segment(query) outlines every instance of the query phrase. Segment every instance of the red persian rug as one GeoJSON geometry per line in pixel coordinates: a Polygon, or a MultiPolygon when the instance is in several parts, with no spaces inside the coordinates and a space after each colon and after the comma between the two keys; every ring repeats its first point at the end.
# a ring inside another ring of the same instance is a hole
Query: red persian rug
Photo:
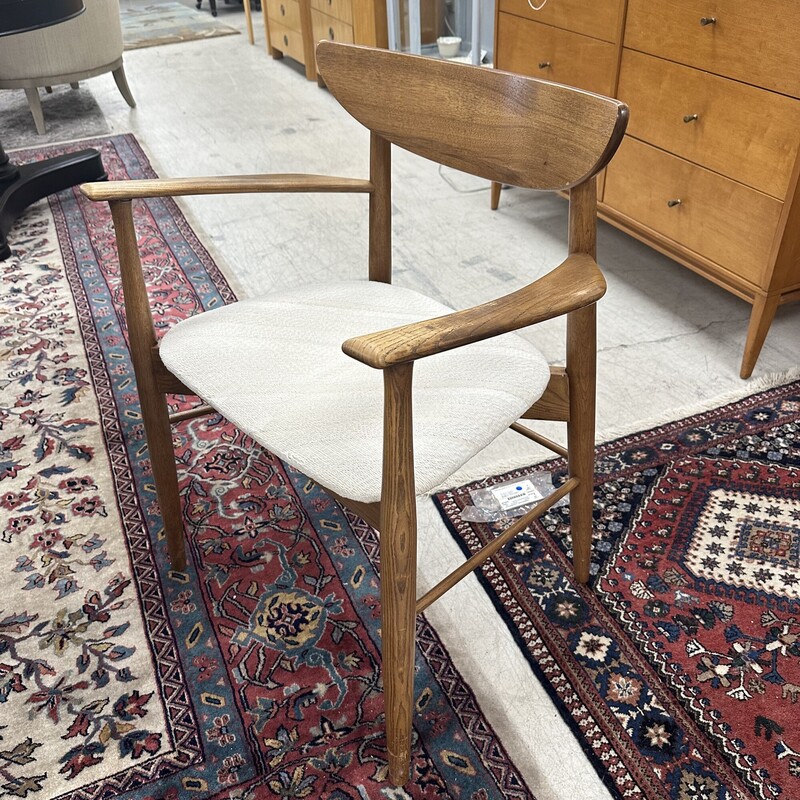
{"type": "MultiPolygon", "coordinates": [[[[127,344],[116,253],[108,209],[70,190],[30,209],[8,236],[15,254],[0,265],[0,571],[0,796],[81,799],[325,798],[347,800],[456,797],[483,800],[532,797],[433,630],[420,617],[412,779],[403,791],[387,785],[380,661],[378,542],[374,530],[343,511],[304,476],[289,469],[217,416],[174,426],[190,558],[186,574],[169,569],[127,344]]],[[[156,325],[164,329],[187,314],[234,300],[234,294],[172,200],[134,204],[156,325]]],[[[98,147],[113,179],[155,177],[132,135],[79,144],[13,154],[17,163],[88,145],[98,147]]]]}
{"type": "MultiPolygon", "coordinates": [[[[592,577],[589,586],[578,586],[571,580],[568,508],[555,509],[509,545],[484,569],[480,579],[524,653],[615,797],[654,800],[800,799],[800,422],[800,382],[793,382],[704,413],[606,443],[598,449],[592,577]]],[[[519,472],[438,495],[439,508],[465,553],[472,552],[495,535],[492,526],[462,521],[460,513],[471,502],[469,490],[519,478],[519,472]]],[[[533,468],[552,471],[556,483],[564,478],[562,460],[533,468]]]]}

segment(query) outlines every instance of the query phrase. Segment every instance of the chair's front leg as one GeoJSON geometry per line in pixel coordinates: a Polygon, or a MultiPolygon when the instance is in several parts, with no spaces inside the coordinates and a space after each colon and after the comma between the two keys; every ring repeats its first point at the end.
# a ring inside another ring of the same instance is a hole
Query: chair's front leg
{"type": "Polygon", "coordinates": [[[384,686],[386,733],[389,764],[389,779],[396,787],[407,783],[409,773],[413,708],[416,604],[416,502],[414,472],[411,400],[412,364],[403,364],[384,370],[385,403],[384,415],[383,486],[382,490],[380,543],[382,618],[382,663],[384,686]]]}
{"type": "Polygon", "coordinates": [[[589,579],[593,521],[594,449],[596,390],[596,305],[592,305],[569,313],[567,323],[567,364],[566,369],[569,380],[570,418],[568,429],[569,475],[580,479],[580,485],[570,493],[570,513],[574,571],[577,582],[586,583],[589,579]]]}
{"type": "Polygon", "coordinates": [[[150,460],[164,526],[172,570],[182,571],[186,565],[184,533],[178,482],[166,396],[158,385],[153,369],[153,351],[156,341],[144,278],[139,257],[130,201],[115,201],[110,204],[118,246],[130,350],[135,372],[150,460]]]}

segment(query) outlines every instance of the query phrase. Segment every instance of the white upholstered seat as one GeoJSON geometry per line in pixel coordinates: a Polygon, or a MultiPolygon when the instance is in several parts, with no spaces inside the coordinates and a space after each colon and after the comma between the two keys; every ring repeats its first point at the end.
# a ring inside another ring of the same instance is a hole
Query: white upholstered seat
{"type": "MultiPolygon", "coordinates": [[[[381,495],[383,373],[350,358],[341,351],[342,342],[352,337],[450,313],[451,309],[414,291],[379,282],[351,281],[319,286],[315,285],[246,300],[187,319],[168,332],[161,342],[160,353],[165,366],[191,389],[266,448],[341,496],[363,502],[377,502],[381,495]]],[[[428,493],[521,416],[543,392],[549,378],[549,367],[540,352],[519,336],[510,334],[420,360],[415,364],[413,406],[417,494],[428,493]]]]}

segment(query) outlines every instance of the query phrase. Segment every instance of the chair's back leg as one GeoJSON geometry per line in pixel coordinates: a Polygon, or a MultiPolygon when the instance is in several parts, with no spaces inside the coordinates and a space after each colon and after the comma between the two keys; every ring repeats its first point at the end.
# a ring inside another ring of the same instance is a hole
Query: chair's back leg
{"type": "Polygon", "coordinates": [[[589,573],[592,537],[592,513],[593,505],[596,361],[596,305],[592,305],[570,313],[567,322],[567,369],[570,381],[570,419],[568,423],[568,460],[570,476],[579,478],[580,483],[570,494],[570,515],[573,552],[573,564],[576,580],[585,584],[589,579],[589,573]]]}
{"type": "Polygon", "coordinates": [[[171,565],[174,570],[184,570],[186,563],[184,532],[176,467],[166,397],[159,387],[153,367],[154,349],[156,340],[148,298],[140,263],[130,201],[115,201],[110,204],[116,233],[130,347],[157,496],[161,510],[171,565]]]}
{"type": "MultiPolygon", "coordinates": [[[[570,476],[579,478],[580,483],[570,494],[570,515],[573,550],[573,566],[576,580],[585,584],[589,579],[593,521],[594,451],[596,400],[596,305],[592,305],[567,314],[567,357],[566,370],[569,382],[570,419],[568,423],[568,459],[570,476]]],[[[596,180],[592,179],[570,191],[569,248],[571,253],[587,253],[595,258],[596,252],[596,180]]]]}
{"type": "Polygon", "coordinates": [[[372,132],[370,144],[370,179],[374,187],[369,202],[369,279],[389,283],[392,279],[391,202],[391,146],[389,141],[372,132]]]}
{"type": "Polygon", "coordinates": [[[416,501],[414,471],[411,401],[412,364],[404,364],[384,370],[385,401],[384,416],[383,485],[381,502],[380,556],[381,564],[382,636],[382,668],[383,672],[389,778],[394,785],[401,786],[407,782],[410,762],[411,734],[413,711],[416,603],[416,501]]]}

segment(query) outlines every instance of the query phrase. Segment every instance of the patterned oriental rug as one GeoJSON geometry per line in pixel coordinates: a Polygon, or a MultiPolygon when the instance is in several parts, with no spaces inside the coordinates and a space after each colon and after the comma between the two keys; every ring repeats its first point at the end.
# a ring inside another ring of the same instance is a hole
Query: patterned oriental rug
{"type": "MultiPolygon", "coordinates": [[[[507,546],[479,577],[534,671],[546,687],[614,797],[654,800],[800,799],[800,451],[800,382],[793,382],[698,415],[602,444],[598,452],[592,579],[588,588],[571,581],[568,508],[557,509],[507,546]]],[[[472,502],[468,490],[520,478],[519,472],[438,495],[439,509],[466,554],[494,536],[492,526],[462,521],[460,514],[472,502]]],[[[551,470],[556,481],[563,479],[564,462],[554,461],[534,469],[551,470]]]]}
{"type": "Polygon", "coordinates": [[[238,30],[221,22],[211,14],[207,4],[203,11],[190,8],[180,2],[161,2],[145,6],[121,7],[120,16],[125,50],[130,50],[167,44],[238,34],[238,30]]]}
{"type": "MultiPolygon", "coordinates": [[[[484,800],[532,797],[431,627],[420,617],[413,778],[404,792],[387,785],[379,659],[378,541],[373,530],[338,507],[304,476],[287,468],[220,418],[197,419],[174,427],[191,564],[187,574],[169,571],[126,339],[117,261],[109,211],[70,190],[30,209],[9,236],[16,254],[0,265],[0,353],[0,570],[3,576],[0,620],[0,795],[6,797],[144,800],[190,798],[320,798],[360,800],[457,797],[484,800]]],[[[164,329],[187,314],[234,300],[234,294],[172,200],[134,204],[156,324],[164,329]]],[[[131,134],[78,144],[97,147],[112,178],[155,176],[131,134]]],[[[14,153],[18,164],[67,148],[14,153]]]]}

